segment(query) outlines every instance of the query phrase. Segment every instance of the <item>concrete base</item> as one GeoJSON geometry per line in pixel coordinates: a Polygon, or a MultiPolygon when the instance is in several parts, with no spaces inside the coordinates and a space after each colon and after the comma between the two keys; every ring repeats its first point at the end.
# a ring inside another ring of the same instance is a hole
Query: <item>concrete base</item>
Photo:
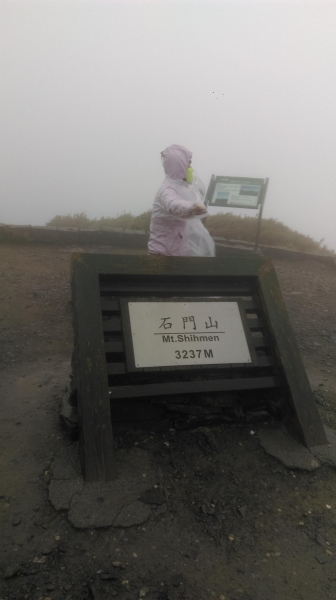
{"type": "Polygon", "coordinates": [[[152,510],[147,503],[139,501],[139,497],[153,487],[155,480],[155,475],[150,467],[147,452],[138,448],[133,448],[129,452],[122,450],[116,451],[116,461],[119,473],[116,480],[108,483],[94,482],[86,484],[83,479],[78,473],[73,457],[67,458],[65,449],[54,459],[53,468],[54,477],[50,483],[49,492],[49,500],[57,510],[68,509],[68,520],[76,527],[81,529],[113,526],[118,527],[130,527],[144,523],[152,515],[152,510]]]}
{"type": "Polygon", "coordinates": [[[326,464],[336,468],[336,432],[325,426],[325,429],[328,441],[328,445],[318,446],[313,447],[310,449],[312,453],[322,464],[326,464]]]}
{"type": "Polygon", "coordinates": [[[321,466],[320,461],[306,448],[295,440],[283,429],[272,429],[260,428],[258,431],[258,436],[261,444],[267,453],[276,458],[288,468],[309,471],[313,471],[321,466]]]}

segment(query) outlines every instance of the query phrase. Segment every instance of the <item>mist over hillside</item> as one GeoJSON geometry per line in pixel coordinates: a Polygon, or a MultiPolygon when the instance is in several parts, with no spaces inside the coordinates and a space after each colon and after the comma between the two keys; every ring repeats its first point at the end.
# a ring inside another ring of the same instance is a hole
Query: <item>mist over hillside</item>
{"type": "MultiPolygon", "coordinates": [[[[57,215],[47,222],[46,226],[65,227],[73,227],[83,229],[110,229],[117,228],[149,231],[151,211],[147,211],[137,216],[125,212],[115,217],[105,217],[89,219],[85,212],[65,215],[57,215]]],[[[265,245],[282,247],[294,250],[315,253],[335,253],[323,244],[323,240],[317,241],[312,238],[292,229],[275,218],[262,219],[259,243],[265,245]]],[[[238,216],[229,213],[220,213],[206,218],[204,223],[212,236],[224,238],[228,240],[236,240],[254,243],[256,237],[257,221],[256,217],[238,216]]]]}

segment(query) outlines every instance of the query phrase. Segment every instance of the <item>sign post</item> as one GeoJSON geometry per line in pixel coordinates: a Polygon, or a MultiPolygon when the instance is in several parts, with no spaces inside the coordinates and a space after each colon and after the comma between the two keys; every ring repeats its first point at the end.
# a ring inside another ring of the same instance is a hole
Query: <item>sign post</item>
{"type": "Polygon", "coordinates": [[[255,209],[259,209],[257,228],[254,251],[258,249],[262,215],[269,179],[237,177],[229,177],[212,175],[209,184],[205,199],[205,206],[232,208],[255,209]]]}

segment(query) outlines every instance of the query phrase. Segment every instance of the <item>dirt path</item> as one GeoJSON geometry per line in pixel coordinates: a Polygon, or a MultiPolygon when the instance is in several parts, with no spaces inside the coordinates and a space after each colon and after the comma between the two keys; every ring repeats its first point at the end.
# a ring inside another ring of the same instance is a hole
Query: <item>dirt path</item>
{"type": "MultiPolygon", "coordinates": [[[[71,353],[73,344],[69,276],[71,248],[1,244],[0,249],[0,316],[1,404],[0,523],[3,534],[0,549],[0,597],[4,600],[58,600],[107,599],[115,597],[127,600],[143,597],[147,600],[209,600],[213,598],[229,600],[323,600],[336,598],[336,470],[325,466],[311,473],[290,471],[264,452],[258,441],[257,424],[236,423],[185,431],[167,429],[152,431],[142,421],[134,428],[121,427],[116,436],[116,451],[129,453],[136,450],[146,456],[159,488],[165,491],[165,499],[151,508],[151,516],[145,524],[131,527],[112,527],[95,530],[78,530],[69,523],[66,511],[56,511],[48,500],[51,461],[59,449],[74,450],[59,425],[58,414],[60,393],[69,382],[71,353]]],[[[336,270],[313,261],[291,262],[277,259],[275,265],[304,360],[325,424],[336,430],[336,389],[335,366],[336,344],[336,270]]],[[[105,247],[85,249],[97,252],[113,251],[105,247]]]]}

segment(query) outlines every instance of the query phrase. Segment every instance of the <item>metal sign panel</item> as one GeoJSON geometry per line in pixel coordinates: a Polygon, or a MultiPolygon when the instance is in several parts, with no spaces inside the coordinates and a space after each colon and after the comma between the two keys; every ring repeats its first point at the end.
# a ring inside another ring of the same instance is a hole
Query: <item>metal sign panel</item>
{"type": "Polygon", "coordinates": [[[237,301],[236,302],[128,302],[135,368],[194,365],[251,363],[251,358],[237,301]]]}
{"type": "Polygon", "coordinates": [[[263,179],[252,178],[232,177],[216,176],[212,175],[206,197],[206,204],[210,206],[217,206],[224,207],[256,209],[263,200],[265,183],[263,179]]]}

